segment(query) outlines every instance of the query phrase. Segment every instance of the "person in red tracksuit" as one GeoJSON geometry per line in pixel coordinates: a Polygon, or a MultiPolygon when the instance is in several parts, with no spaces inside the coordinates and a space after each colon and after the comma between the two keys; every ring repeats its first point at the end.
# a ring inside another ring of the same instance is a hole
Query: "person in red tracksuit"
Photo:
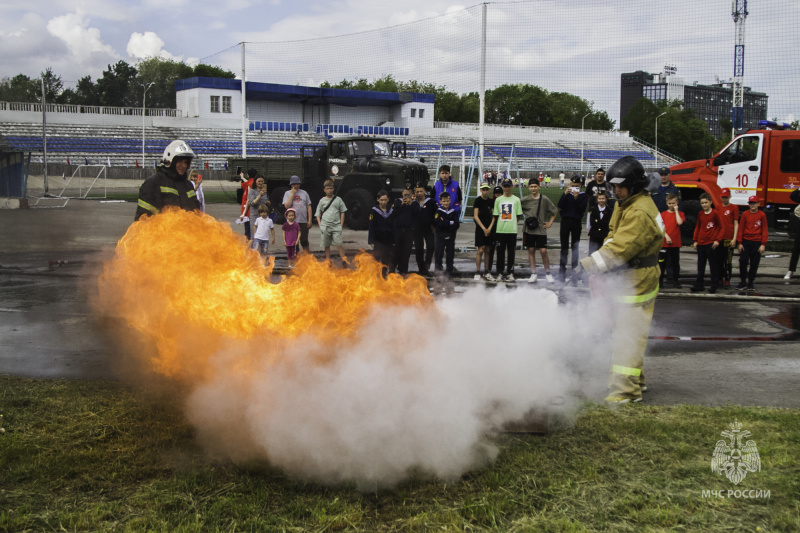
{"type": "Polygon", "coordinates": [[[711,196],[707,193],[703,193],[700,197],[700,203],[702,210],[698,216],[693,238],[693,245],[697,251],[697,277],[694,285],[690,288],[691,292],[700,292],[704,290],[704,279],[706,263],[709,264],[711,281],[708,291],[712,294],[716,292],[719,280],[718,264],[716,253],[722,239],[723,229],[720,215],[713,207],[711,196]]]}
{"type": "Polygon", "coordinates": [[[718,268],[720,280],[720,288],[730,286],[730,281],[732,277],[732,260],[733,252],[736,247],[735,237],[738,231],[739,209],[737,206],[730,203],[731,194],[729,188],[723,188],[720,193],[722,200],[722,205],[716,208],[720,214],[723,227],[723,233],[721,246],[717,249],[718,255],[718,268]]]}
{"type": "Polygon", "coordinates": [[[736,290],[754,291],[754,282],[760,261],[761,255],[765,250],[765,246],[768,240],[768,231],[766,215],[759,208],[759,200],[757,196],[751,196],[748,200],[749,210],[742,214],[737,237],[740,254],[739,266],[740,270],[740,282],[736,290]]]}

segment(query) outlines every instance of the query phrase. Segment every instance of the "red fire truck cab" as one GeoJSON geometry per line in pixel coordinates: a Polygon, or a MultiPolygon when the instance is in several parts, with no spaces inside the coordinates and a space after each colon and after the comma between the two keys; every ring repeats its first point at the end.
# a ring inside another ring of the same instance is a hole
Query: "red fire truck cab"
{"type": "Polygon", "coordinates": [[[780,125],[770,121],[763,121],[758,124],[764,129],[749,130],[737,136],[725,147],[710,159],[685,162],[671,167],[671,180],[681,191],[682,207],[687,219],[683,229],[684,235],[689,235],[693,232],[699,210],[699,196],[706,191],[711,195],[715,207],[721,205],[721,188],[729,188],[731,195],[731,203],[740,206],[740,212],[746,209],[749,197],[756,195],[767,217],[770,228],[785,228],[790,220],[790,215],[796,204],[790,200],[789,196],[793,189],[800,187],[800,131],[789,129],[788,124],[780,125]]]}

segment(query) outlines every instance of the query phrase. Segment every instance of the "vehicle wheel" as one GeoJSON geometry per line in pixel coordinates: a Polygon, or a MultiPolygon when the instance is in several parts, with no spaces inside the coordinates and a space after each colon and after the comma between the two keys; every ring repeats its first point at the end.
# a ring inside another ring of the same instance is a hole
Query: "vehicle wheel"
{"type": "Polygon", "coordinates": [[[272,210],[277,214],[274,222],[276,225],[285,223],[284,213],[286,208],[283,205],[282,201],[285,193],[289,190],[287,187],[279,187],[272,192],[269,198],[272,210]]]}
{"type": "Polygon", "coordinates": [[[683,245],[690,245],[693,241],[696,224],[698,215],[701,209],[700,204],[698,200],[688,200],[683,202],[682,209],[686,218],[685,222],[681,226],[681,236],[683,245]]]}
{"type": "Polygon", "coordinates": [[[350,229],[357,230],[367,230],[369,226],[369,213],[371,209],[375,204],[375,200],[372,195],[366,189],[356,188],[348,192],[343,199],[347,210],[345,214],[345,223],[350,229]]]}

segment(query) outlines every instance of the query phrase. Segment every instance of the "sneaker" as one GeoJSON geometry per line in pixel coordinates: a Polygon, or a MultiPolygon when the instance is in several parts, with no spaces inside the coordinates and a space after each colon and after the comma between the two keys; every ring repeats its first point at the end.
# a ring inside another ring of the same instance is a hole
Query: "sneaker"
{"type": "Polygon", "coordinates": [[[708,292],[711,294],[715,294],[717,291],[717,286],[711,286],[710,288],[709,286],[708,292]]]}
{"type": "Polygon", "coordinates": [[[790,280],[792,276],[793,272],[791,271],[787,271],[786,275],[784,277],[785,280],[790,280]]]}
{"type": "Polygon", "coordinates": [[[536,283],[538,279],[538,277],[536,273],[532,274],[528,280],[528,283],[536,283]]]}
{"type": "Polygon", "coordinates": [[[747,284],[745,282],[741,282],[736,286],[736,290],[737,290],[741,291],[746,289],[747,288],[747,284]]]}
{"type": "Polygon", "coordinates": [[[478,273],[477,273],[473,276],[473,280],[478,281],[482,280],[482,276],[478,273]]]}
{"type": "Polygon", "coordinates": [[[505,275],[504,280],[506,282],[514,282],[516,281],[514,276],[513,273],[512,273],[505,275]]]}
{"type": "Polygon", "coordinates": [[[549,273],[546,273],[545,277],[547,282],[550,283],[554,283],[555,281],[554,277],[549,273]]]}
{"type": "Polygon", "coordinates": [[[746,291],[750,292],[754,292],[755,290],[754,285],[752,284],[748,284],[746,288],[746,291]]]}
{"type": "Polygon", "coordinates": [[[488,282],[496,282],[497,280],[491,273],[487,273],[484,275],[484,279],[488,282]]]}
{"type": "Polygon", "coordinates": [[[682,288],[682,284],[678,281],[673,281],[672,283],[672,287],[677,289],[681,289],[682,288]]]}
{"type": "Polygon", "coordinates": [[[703,287],[693,286],[689,288],[692,293],[702,292],[704,289],[703,287]]]}

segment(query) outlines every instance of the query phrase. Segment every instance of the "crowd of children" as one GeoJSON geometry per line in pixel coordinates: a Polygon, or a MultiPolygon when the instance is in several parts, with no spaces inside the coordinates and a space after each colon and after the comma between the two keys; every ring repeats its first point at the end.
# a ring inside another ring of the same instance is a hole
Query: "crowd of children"
{"type": "MultiPolygon", "coordinates": [[[[429,277],[432,261],[436,271],[448,276],[454,273],[455,238],[460,225],[462,194],[457,182],[451,179],[449,166],[443,164],[431,199],[425,186],[405,189],[392,205],[387,191],[380,191],[370,214],[368,241],[385,274],[396,271],[404,275],[408,273],[412,250],[416,251],[417,273],[429,277]]],[[[519,221],[524,220],[522,235],[531,271],[530,284],[538,280],[535,253],[539,251],[546,281],[553,283],[547,247],[547,230],[553,225],[557,212],[571,222],[566,202],[582,198],[578,183],[572,183],[556,207],[550,199],[540,193],[540,181],[533,179],[528,184],[530,194],[521,199],[513,194],[513,182],[506,177],[494,191],[487,180],[479,185],[480,196],[473,201],[472,219],[475,224],[475,280],[515,282],[514,267],[519,221]],[[492,273],[495,250],[497,254],[496,274],[492,273]]],[[[712,293],[730,286],[734,250],[739,249],[739,281],[736,290],[753,291],[761,258],[768,240],[767,217],[760,209],[758,196],[749,197],[747,210],[740,214],[738,207],[730,202],[730,190],[721,189],[721,206],[714,206],[710,194],[702,193],[692,243],[697,252],[697,274],[690,291],[712,293]],[[704,275],[708,267],[711,283],[706,288],[704,275]]],[[[251,169],[248,181],[242,177],[244,190],[241,217],[245,221],[252,208],[259,214],[245,228],[248,245],[267,257],[271,242],[275,244],[275,225],[263,177],[251,169]]],[[[686,215],[680,209],[680,196],[676,192],[664,192],[666,209],[660,213],[664,228],[664,239],[659,261],[661,269],[660,287],[668,283],[674,288],[681,288],[680,271],[681,226],[686,222],[686,215]]],[[[335,195],[333,182],[329,180],[322,185],[325,195],[317,205],[315,217],[321,231],[321,244],[329,261],[332,247],[336,247],[343,268],[349,265],[342,241],[342,232],[347,209],[343,200],[335,195]]],[[[590,196],[587,221],[590,254],[599,248],[608,234],[614,204],[608,188],[597,187],[590,196]]],[[[289,268],[294,266],[302,233],[296,210],[289,206],[281,227],[289,268]]],[[[563,242],[559,274],[563,280],[567,251],[572,249],[574,262],[578,251],[563,242]]],[[[798,253],[795,249],[786,279],[790,280],[794,272],[798,253]]],[[[596,172],[596,182],[602,184],[603,168],[596,172]]]]}

